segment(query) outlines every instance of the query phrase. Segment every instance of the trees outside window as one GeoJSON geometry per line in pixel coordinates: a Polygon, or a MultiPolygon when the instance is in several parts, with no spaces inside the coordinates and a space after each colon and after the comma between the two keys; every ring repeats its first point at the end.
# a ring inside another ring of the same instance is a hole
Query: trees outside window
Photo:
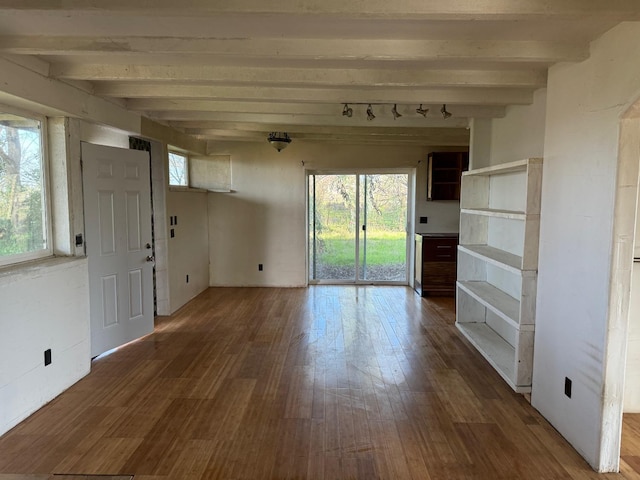
{"type": "Polygon", "coordinates": [[[188,186],[188,171],[187,156],[173,152],[169,152],[168,156],[169,166],[169,185],[176,186],[188,186]]]}
{"type": "Polygon", "coordinates": [[[17,115],[0,110],[0,265],[22,261],[50,254],[51,250],[48,239],[46,188],[42,134],[43,121],[17,115]]]}

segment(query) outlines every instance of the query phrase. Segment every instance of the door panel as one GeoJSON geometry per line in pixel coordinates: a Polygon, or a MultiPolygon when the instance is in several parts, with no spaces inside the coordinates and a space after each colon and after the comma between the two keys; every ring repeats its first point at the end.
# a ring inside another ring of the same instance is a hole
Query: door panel
{"type": "Polygon", "coordinates": [[[360,230],[360,278],[365,281],[400,282],[408,282],[407,271],[407,208],[408,174],[368,174],[360,176],[360,199],[361,209],[360,222],[367,227],[360,230]]]}
{"type": "Polygon", "coordinates": [[[86,244],[89,268],[92,356],[98,355],[153,331],[153,263],[146,258],[151,252],[142,247],[151,241],[151,215],[149,157],[147,152],[114,148],[82,143],[86,244]]]}
{"type": "Polygon", "coordinates": [[[356,226],[355,210],[356,204],[356,177],[352,175],[314,175],[312,179],[314,196],[311,202],[310,220],[312,224],[313,232],[310,249],[311,271],[312,279],[317,280],[345,281],[354,282],[356,278],[356,239],[354,233],[356,226]]]}

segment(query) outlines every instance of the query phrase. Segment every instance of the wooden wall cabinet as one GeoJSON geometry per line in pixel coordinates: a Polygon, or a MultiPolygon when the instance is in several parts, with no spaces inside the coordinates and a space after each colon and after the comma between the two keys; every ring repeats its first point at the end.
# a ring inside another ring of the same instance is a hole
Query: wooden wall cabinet
{"type": "Polygon", "coordinates": [[[455,296],[457,270],[456,265],[458,238],[458,234],[416,234],[416,259],[414,284],[417,292],[422,296],[432,295],[455,296]]]}
{"type": "Polygon", "coordinates": [[[466,172],[462,175],[462,188],[460,230],[460,243],[458,250],[457,313],[456,326],[489,362],[515,391],[522,393],[531,392],[536,299],[542,169],[542,158],[533,158],[466,172]]]}
{"type": "Polygon", "coordinates": [[[468,152],[433,152],[428,155],[427,170],[427,200],[460,200],[460,195],[461,175],[463,171],[467,171],[469,163],[469,156],[468,152]]]}

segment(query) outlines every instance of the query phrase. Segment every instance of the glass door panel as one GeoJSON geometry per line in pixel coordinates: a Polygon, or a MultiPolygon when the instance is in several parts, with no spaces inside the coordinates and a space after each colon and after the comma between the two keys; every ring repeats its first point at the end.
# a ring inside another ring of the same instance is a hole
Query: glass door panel
{"type": "Polygon", "coordinates": [[[360,202],[359,274],[359,278],[366,282],[407,282],[407,208],[408,174],[372,174],[374,175],[359,175],[360,202]]]}
{"type": "Polygon", "coordinates": [[[311,280],[326,281],[356,281],[356,208],[357,202],[356,175],[309,175],[309,182],[309,257],[310,261],[309,270],[311,280]]]}

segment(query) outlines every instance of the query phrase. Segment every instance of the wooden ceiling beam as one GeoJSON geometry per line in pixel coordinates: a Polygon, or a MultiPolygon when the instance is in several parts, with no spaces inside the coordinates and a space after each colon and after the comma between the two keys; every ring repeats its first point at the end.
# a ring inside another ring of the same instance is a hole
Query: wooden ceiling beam
{"type": "Polygon", "coordinates": [[[78,80],[103,81],[127,81],[206,82],[210,84],[240,85],[247,84],[259,85],[302,86],[320,87],[324,86],[341,87],[378,87],[382,86],[427,88],[444,86],[537,88],[546,86],[547,74],[546,70],[435,70],[422,68],[406,69],[365,69],[351,68],[337,69],[315,68],[278,68],[226,67],[194,65],[176,65],[170,66],[148,65],[71,64],[67,65],[56,64],[51,67],[49,75],[59,78],[78,80]]]}
{"type": "Polygon", "coordinates": [[[195,55],[243,57],[274,59],[369,61],[404,61],[419,62],[448,60],[453,61],[496,62],[520,62],[548,64],[561,61],[578,61],[588,57],[588,46],[581,44],[563,43],[533,40],[426,40],[404,39],[324,39],[302,38],[221,38],[149,37],[75,37],[49,36],[1,36],[0,41],[0,53],[39,55],[123,55],[143,54],[150,55],[191,54],[195,55]]]}
{"type": "Polygon", "coordinates": [[[208,100],[281,102],[296,103],[340,103],[419,104],[434,104],[497,105],[528,104],[532,102],[533,90],[508,88],[437,88],[429,89],[407,88],[329,88],[323,89],[311,88],[236,87],[168,83],[164,84],[139,82],[132,83],[120,82],[96,82],[94,91],[98,96],[128,98],[157,98],[170,97],[176,99],[201,99],[208,100]]]}
{"type": "MultiPolygon", "coordinates": [[[[140,98],[127,100],[126,105],[128,109],[147,113],[160,120],[215,120],[214,116],[221,113],[312,115],[342,116],[343,104],[313,104],[280,102],[276,103],[260,102],[175,99],[140,98]]],[[[505,106],[479,105],[459,105],[455,106],[456,116],[471,118],[500,118],[505,116],[505,106]]],[[[426,104],[422,102],[423,108],[430,110],[428,116],[438,114],[441,105],[433,104],[426,104]]],[[[417,107],[421,102],[417,104],[399,105],[398,108],[406,107],[408,115],[414,115],[417,107]]],[[[365,111],[367,105],[354,105],[350,104],[355,116],[365,111]]]]}
{"type": "Polygon", "coordinates": [[[212,16],[224,14],[236,14],[346,16],[354,18],[383,18],[445,20],[453,19],[470,20],[519,20],[532,17],[551,18],[555,17],[580,19],[590,15],[600,15],[625,19],[638,18],[638,0],[567,0],[551,2],[547,0],[511,0],[507,1],[483,0],[399,0],[392,2],[385,0],[367,0],[365,9],[362,2],[346,2],[342,0],[310,0],[303,2],[296,0],[280,0],[276,2],[265,2],[261,0],[185,0],[178,2],[171,0],[142,0],[133,2],[129,0],[0,0],[0,8],[21,11],[45,11],[75,12],[80,11],[93,14],[116,12],[127,14],[144,14],[150,16],[212,16]]]}

